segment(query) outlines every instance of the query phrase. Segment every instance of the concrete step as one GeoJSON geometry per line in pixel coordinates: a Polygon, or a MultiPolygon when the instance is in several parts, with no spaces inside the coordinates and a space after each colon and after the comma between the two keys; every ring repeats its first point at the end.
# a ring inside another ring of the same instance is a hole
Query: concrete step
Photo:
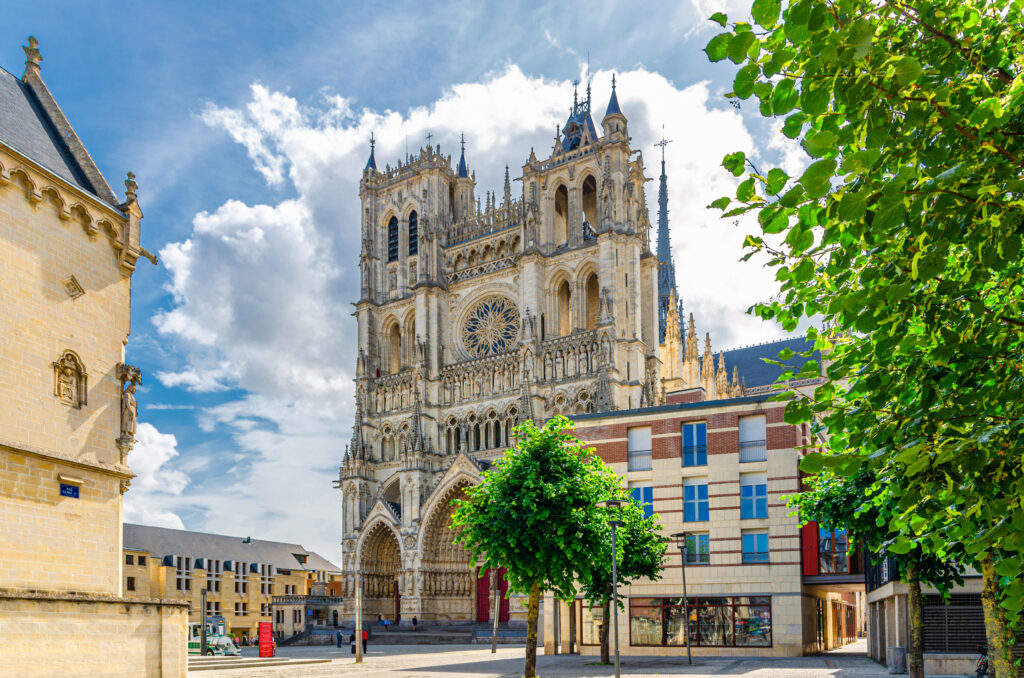
{"type": "Polygon", "coordinates": [[[374,645],[387,645],[408,644],[412,645],[425,644],[469,644],[473,642],[474,635],[472,631],[401,631],[394,630],[375,632],[369,642],[374,645]]]}

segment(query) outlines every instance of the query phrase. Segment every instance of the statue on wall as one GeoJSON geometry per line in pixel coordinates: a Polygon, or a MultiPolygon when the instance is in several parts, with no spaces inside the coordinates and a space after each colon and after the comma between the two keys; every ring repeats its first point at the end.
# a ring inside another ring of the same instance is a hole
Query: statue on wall
{"type": "Polygon", "coordinates": [[[64,352],[59,360],[53,363],[54,373],[54,394],[64,403],[73,407],[79,408],[87,404],[87,375],[83,364],[75,353],[69,350],[64,352]]]}
{"type": "Polygon", "coordinates": [[[136,388],[134,383],[129,381],[122,392],[121,423],[121,432],[122,436],[134,438],[136,430],[137,418],[137,402],[134,396],[136,388]]]}

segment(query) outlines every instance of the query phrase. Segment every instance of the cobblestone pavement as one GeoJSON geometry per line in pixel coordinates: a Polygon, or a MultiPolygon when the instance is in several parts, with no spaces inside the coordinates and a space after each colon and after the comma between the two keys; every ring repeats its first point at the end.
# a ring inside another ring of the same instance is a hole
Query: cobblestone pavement
{"type": "MultiPolygon", "coordinates": [[[[332,658],[332,663],[271,668],[192,672],[194,678],[330,678],[348,676],[359,678],[510,678],[523,675],[523,646],[499,647],[497,654],[491,655],[489,647],[473,645],[447,646],[371,646],[363,665],[355,665],[348,648],[320,647],[283,648],[282,656],[332,658]]],[[[641,657],[622,658],[622,675],[631,678],[685,676],[695,678],[718,676],[733,676],[745,678],[879,678],[889,675],[886,668],[863,656],[837,654],[810,657],[788,658],[695,658],[694,666],[687,666],[685,658],[641,657]]],[[[613,667],[596,665],[594,657],[541,655],[538,659],[538,673],[543,678],[588,678],[614,675],[613,667]]]]}

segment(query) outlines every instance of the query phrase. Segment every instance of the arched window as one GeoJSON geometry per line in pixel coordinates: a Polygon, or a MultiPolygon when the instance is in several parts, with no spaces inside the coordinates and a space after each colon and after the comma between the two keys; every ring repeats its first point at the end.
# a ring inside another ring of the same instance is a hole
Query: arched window
{"type": "Polygon", "coordinates": [[[585,287],[587,329],[591,330],[595,329],[598,316],[599,306],[599,285],[596,273],[591,273],[587,279],[585,287]]]}
{"type": "Polygon", "coordinates": [[[586,178],[582,186],[582,212],[583,222],[589,224],[592,231],[597,228],[597,188],[596,181],[592,175],[586,178]]]}
{"type": "Polygon", "coordinates": [[[556,190],[555,197],[554,234],[553,235],[555,245],[561,245],[568,242],[568,219],[569,215],[568,202],[568,194],[567,189],[563,184],[556,190]]]}
{"type": "Polygon", "coordinates": [[[571,325],[570,318],[571,293],[568,281],[564,281],[559,285],[557,294],[558,312],[558,325],[559,335],[564,336],[569,334],[571,325]]]}
{"type": "Polygon", "coordinates": [[[401,367],[401,334],[397,323],[392,324],[388,335],[389,343],[390,372],[395,373],[399,371],[401,367]]]}
{"type": "Polygon", "coordinates": [[[397,261],[398,259],[399,241],[398,222],[397,217],[392,217],[388,224],[388,262],[397,261]]]}
{"type": "Polygon", "coordinates": [[[410,257],[418,253],[418,216],[416,211],[412,211],[409,217],[408,235],[409,237],[408,253],[410,257]]]}

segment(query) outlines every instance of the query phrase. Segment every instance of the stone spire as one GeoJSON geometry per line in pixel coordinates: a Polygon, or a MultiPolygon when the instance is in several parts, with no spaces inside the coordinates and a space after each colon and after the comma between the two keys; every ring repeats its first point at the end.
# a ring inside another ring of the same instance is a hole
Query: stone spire
{"type": "Polygon", "coordinates": [[[695,388],[700,386],[700,361],[698,353],[698,342],[693,314],[691,313],[689,317],[689,325],[686,338],[683,362],[682,380],[684,388],[695,388]]]}
{"type": "Polygon", "coordinates": [[[704,352],[702,357],[701,376],[701,385],[705,390],[705,398],[714,400],[716,388],[715,362],[710,339],[710,333],[706,333],[704,352]]]}
{"type": "Polygon", "coordinates": [[[375,141],[372,131],[371,133],[370,140],[371,152],[365,167],[364,170],[372,170],[377,171],[377,167],[375,159],[375,141]]]}
{"type": "MultiPolygon", "coordinates": [[[[658,202],[659,206],[658,219],[657,256],[659,264],[658,279],[659,336],[662,344],[665,340],[666,330],[666,321],[669,314],[670,296],[679,297],[676,289],[676,279],[669,233],[667,179],[665,157],[665,148],[671,141],[664,138],[664,129],[662,139],[655,145],[660,147],[662,155],[658,202]]],[[[680,313],[678,321],[682,321],[680,313]]]]}
{"type": "Polygon", "coordinates": [[[510,182],[509,167],[507,164],[505,168],[504,187],[504,204],[508,207],[511,203],[511,191],[510,182]]]}
{"type": "Polygon", "coordinates": [[[725,359],[724,352],[718,354],[718,361],[716,377],[716,390],[718,398],[724,398],[729,396],[729,379],[727,370],[725,364],[725,359]]]}
{"type": "Polygon", "coordinates": [[[614,73],[612,76],[612,91],[608,105],[606,110],[605,117],[613,115],[623,116],[617,97],[616,88],[616,81],[614,73]]]}
{"type": "Polygon", "coordinates": [[[460,139],[461,149],[461,153],[457,171],[458,178],[469,178],[468,169],[465,157],[465,137],[463,133],[460,139]]]}
{"type": "Polygon", "coordinates": [[[662,384],[665,391],[676,391],[683,388],[683,339],[681,331],[682,324],[678,317],[678,306],[676,302],[674,287],[670,292],[667,320],[667,328],[660,346],[661,370],[662,384]]]}

